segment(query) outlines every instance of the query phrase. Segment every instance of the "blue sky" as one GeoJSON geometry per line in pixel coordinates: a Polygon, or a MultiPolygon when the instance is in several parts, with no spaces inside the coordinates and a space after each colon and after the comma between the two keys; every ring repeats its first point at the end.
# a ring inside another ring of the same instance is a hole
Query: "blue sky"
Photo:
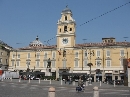
{"type": "Polygon", "coordinates": [[[51,39],[48,43],[52,45],[56,44],[56,38],[52,38],[56,36],[57,32],[57,22],[61,17],[61,12],[68,4],[68,8],[72,9],[73,17],[76,22],[76,42],[77,44],[87,42],[102,42],[102,38],[111,37],[115,37],[117,42],[123,41],[126,40],[130,42],[130,4],[130,0],[0,0],[0,39],[9,45],[15,48],[24,47],[28,46],[30,42],[32,42],[36,37],[38,34],[40,41],[44,44],[48,44],[44,41],[51,39]],[[127,4],[111,12],[109,11],[114,9],[122,5],[127,4]],[[108,12],[110,13],[108,13],[100,17],[97,16],[99,16],[105,13],[108,12]],[[93,19],[95,20],[86,23],[84,23],[90,20],[93,19]],[[87,39],[84,42],[83,39],[87,39]],[[94,19],[96,17],[97,17],[99,18],[95,19],[94,19]],[[124,38],[124,37],[128,37],[129,38],[124,38]],[[82,26],[80,25],[83,24],[82,26]],[[19,43],[21,44],[16,44],[19,43]]]}

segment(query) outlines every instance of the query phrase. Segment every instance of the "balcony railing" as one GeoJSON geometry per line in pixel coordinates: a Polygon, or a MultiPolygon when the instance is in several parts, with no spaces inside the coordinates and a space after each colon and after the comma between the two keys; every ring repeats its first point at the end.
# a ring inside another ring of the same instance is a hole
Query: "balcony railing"
{"type": "Polygon", "coordinates": [[[71,67],[57,67],[61,70],[70,70],[71,67]]]}

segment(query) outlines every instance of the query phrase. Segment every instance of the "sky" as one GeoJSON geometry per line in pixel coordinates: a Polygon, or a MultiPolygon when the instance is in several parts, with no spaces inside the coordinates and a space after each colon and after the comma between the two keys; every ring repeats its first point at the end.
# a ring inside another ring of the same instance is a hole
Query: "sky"
{"type": "Polygon", "coordinates": [[[35,40],[38,35],[39,39],[44,45],[56,45],[57,23],[57,22],[61,17],[61,13],[66,7],[68,4],[68,8],[72,10],[73,18],[76,22],[76,44],[85,43],[97,43],[102,42],[102,38],[107,38],[112,37],[116,38],[116,41],[119,42],[127,41],[130,42],[130,0],[0,0],[0,40],[4,41],[6,43],[10,46],[14,48],[26,47],[29,46],[29,43],[35,40]],[[48,41],[49,39],[49,44],[45,41],[48,41]]]}

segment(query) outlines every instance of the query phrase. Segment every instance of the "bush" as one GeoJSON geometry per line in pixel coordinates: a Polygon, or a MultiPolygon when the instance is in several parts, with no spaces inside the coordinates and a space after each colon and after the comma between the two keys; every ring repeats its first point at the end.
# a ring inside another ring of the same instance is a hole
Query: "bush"
{"type": "Polygon", "coordinates": [[[57,78],[54,76],[44,76],[40,79],[44,79],[51,80],[49,79],[54,80],[57,78]]]}

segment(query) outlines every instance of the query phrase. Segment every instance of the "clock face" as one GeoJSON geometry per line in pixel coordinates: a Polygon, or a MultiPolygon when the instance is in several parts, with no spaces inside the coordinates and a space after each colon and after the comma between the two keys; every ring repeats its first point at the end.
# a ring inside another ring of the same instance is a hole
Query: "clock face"
{"type": "Polygon", "coordinates": [[[62,41],[63,44],[67,44],[68,42],[68,38],[63,38],[62,41]]]}

